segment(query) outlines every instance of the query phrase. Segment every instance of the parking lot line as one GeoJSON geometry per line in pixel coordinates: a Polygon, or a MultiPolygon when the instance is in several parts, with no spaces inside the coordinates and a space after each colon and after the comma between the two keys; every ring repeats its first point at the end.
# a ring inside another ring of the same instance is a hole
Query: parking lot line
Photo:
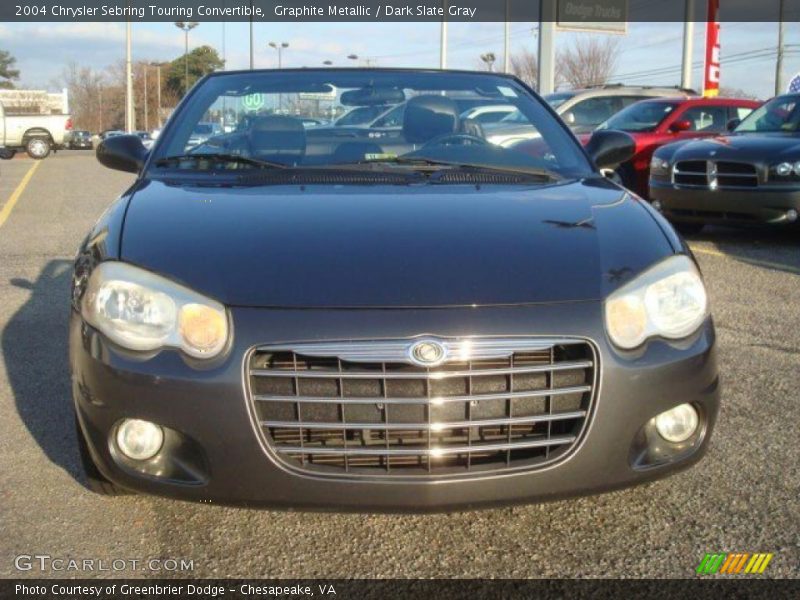
{"type": "Polygon", "coordinates": [[[717,250],[689,245],[694,253],[701,254],[739,261],[747,264],[780,270],[794,274],[800,275],[800,269],[790,266],[754,258],[733,256],[717,250]]]}
{"type": "Polygon", "coordinates": [[[0,227],[2,227],[10,215],[14,207],[41,163],[41,161],[36,161],[24,176],[5,204],[0,212],[0,227]]]}

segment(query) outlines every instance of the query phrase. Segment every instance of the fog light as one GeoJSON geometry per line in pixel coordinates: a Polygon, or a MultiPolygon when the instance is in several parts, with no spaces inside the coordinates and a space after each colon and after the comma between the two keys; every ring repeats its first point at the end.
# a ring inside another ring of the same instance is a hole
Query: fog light
{"type": "Polygon", "coordinates": [[[655,427],[661,437],[670,442],[677,443],[683,442],[690,438],[697,430],[699,422],[699,418],[696,410],[691,404],[682,404],[662,413],[655,417],[655,427]]]}
{"type": "Polygon", "coordinates": [[[118,426],[116,437],[117,446],[125,456],[135,460],[146,460],[156,455],[162,447],[164,436],[162,428],[158,425],[147,421],[136,419],[126,419],[118,426]]]}
{"type": "Polygon", "coordinates": [[[793,209],[789,209],[786,213],[786,218],[788,222],[793,222],[797,221],[798,217],[798,213],[797,211],[793,209]]]}

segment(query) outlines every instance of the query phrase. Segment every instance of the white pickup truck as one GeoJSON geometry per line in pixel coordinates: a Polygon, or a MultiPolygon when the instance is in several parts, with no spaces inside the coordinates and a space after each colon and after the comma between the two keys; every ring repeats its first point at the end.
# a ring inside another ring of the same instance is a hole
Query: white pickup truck
{"type": "Polygon", "coordinates": [[[0,148],[5,148],[4,154],[11,154],[18,150],[25,150],[32,159],[45,159],[53,149],[61,148],[64,144],[66,132],[72,129],[72,120],[70,115],[44,115],[40,114],[20,115],[7,115],[1,102],[0,105],[0,148]]]}

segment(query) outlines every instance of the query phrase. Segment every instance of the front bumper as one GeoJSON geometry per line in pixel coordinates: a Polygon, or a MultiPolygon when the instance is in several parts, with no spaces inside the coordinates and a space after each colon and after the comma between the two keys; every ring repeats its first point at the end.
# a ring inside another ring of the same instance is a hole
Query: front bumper
{"type": "Polygon", "coordinates": [[[602,305],[598,302],[495,308],[412,310],[299,310],[231,309],[236,340],[226,360],[204,371],[192,367],[176,352],[166,350],[146,361],[125,356],[114,350],[103,336],[84,324],[77,314],[71,315],[70,354],[75,406],[90,451],[102,474],[121,486],[143,492],[204,502],[318,509],[397,511],[428,511],[547,500],[611,490],[662,477],[697,461],[706,449],[718,409],[719,384],[715,356],[715,334],[710,318],[693,337],[677,345],[654,339],[634,355],[621,356],[608,346],[602,326],[602,305]],[[423,333],[438,336],[574,336],[592,339],[599,355],[600,371],[594,413],[580,446],[564,460],[537,470],[457,479],[423,481],[361,480],[335,480],[287,471],[262,447],[253,426],[244,389],[244,359],[254,345],[316,340],[364,338],[405,338],[423,333]],[[196,483],[183,483],[128,468],[108,439],[121,418],[139,418],[157,422],[190,440],[197,450],[192,469],[199,474],[196,483]],[[704,416],[704,434],[691,450],[656,466],[635,467],[634,447],[644,425],[657,414],[684,402],[693,402],[704,416]]]}
{"type": "Polygon", "coordinates": [[[786,213],[790,210],[800,212],[800,190],[778,189],[764,187],[742,190],[690,188],[676,186],[669,182],[650,179],[649,189],[651,201],[658,201],[663,214],[671,221],[726,224],[762,223],[767,224],[791,224],[786,213]]]}

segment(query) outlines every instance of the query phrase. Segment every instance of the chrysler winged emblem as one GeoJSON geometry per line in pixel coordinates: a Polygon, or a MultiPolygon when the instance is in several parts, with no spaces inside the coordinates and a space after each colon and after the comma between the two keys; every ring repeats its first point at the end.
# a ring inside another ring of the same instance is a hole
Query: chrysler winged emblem
{"type": "Polygon", "coordinates": [[[408,347],[408,357],[411,362],[420,366],[435,366],[445,361],[447,357],[447,350],[443,344],[435,340],[427,340],[417,341],[408,347]]]}

